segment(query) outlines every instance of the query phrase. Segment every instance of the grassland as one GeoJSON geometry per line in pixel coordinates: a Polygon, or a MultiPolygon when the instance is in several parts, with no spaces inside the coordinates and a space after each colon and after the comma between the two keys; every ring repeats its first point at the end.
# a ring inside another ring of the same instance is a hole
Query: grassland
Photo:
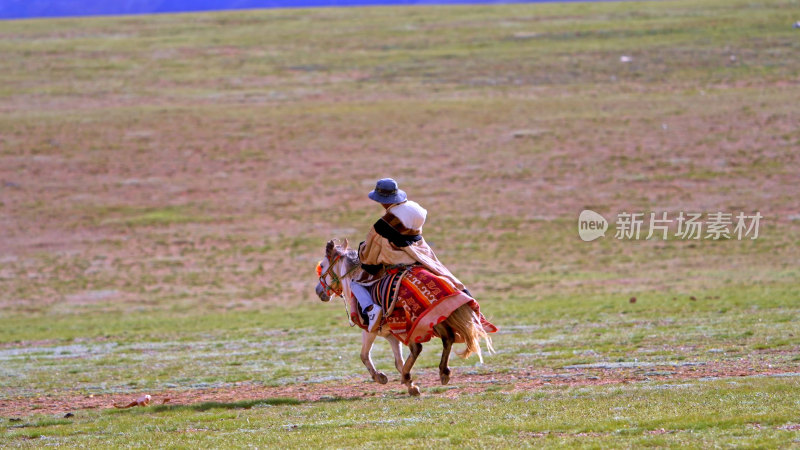
{"type": "Polygon", "coordinates": [[[285,447],[576,446],[796,446],[800,439],[800,186],[799,31],[792,29],[800,2],[713,1],[285,10],[0,22],[0,445],[285,447]],[[347,326],[341,305],[320,305],[313,293],[313,267],[331,236],[358,242],[381,210],[364,196],[383,176],[392,176],[430,212],[424,233],[442,259],[478,296],[483,310],[501,329],[486,365],[454,360],[453,386],[436,386],[437,343],[430,343],[416,367],[426,395],[409,400],[390,369],[388,346],[378,343],[375,363],[391,376],[387,387],[369,382],[358,357],[358,334],[347,326]],[[759,239],[687,240],[578,240],[576,218],[585,207],[611,218],[621,212],[761,212],[759,239]],[[109,409],[111,404],[151,393],[157,406],[124,410],[109,409]]]}

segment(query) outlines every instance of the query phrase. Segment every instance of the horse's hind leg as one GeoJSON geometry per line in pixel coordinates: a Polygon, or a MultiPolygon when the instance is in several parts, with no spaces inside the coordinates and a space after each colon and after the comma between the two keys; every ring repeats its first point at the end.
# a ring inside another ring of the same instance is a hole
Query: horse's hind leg
{"type": "Polygon", "coordinates": [[[410,354],[403,367],[401,378],[401,382],[407,386],[409,394],[413,396],[417,396],[420,395],[420,389],[414,384],[410,374],[412,368],[417,358],[422,350],[422,344],[416,343],[409,344],[410,354]]]}
{"type": "Polygon", "coordinates": [[[402,375],[404,363],[405,363],[402,352],[402,348],[398,339],[391,334],[387,334],[386,339],[388,340],[394,356],[395,366],[398,372],[402,375]]]}
{"type": "Polygon", "coordinates": [[[449,359],[452,347],[455,341],[455,333],[452,328],[444,324],[440,324],[435,326],[435,330],[439,335],[443,344],[443,350],[439,367],[441,384],[446,386],[449,382],[451,371],[449,367],[449,359]]]}

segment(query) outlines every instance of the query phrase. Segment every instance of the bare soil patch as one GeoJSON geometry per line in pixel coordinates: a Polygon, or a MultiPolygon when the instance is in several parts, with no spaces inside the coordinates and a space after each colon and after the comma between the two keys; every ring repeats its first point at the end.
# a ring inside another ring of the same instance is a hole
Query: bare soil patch
{"type": "MultiPolygon", "coordinates": [[[[545,386],[583,386],[619,384],[653,381],[673,381],[758,376],[800,376],[796,367],[774,367],[766,370],[747,361],[704,362],[694,365],[656,367],[662,370],[635,368],[576,370],[549,370],[537,368],[528,368],[506,373],[468,374],[455,372],[451,385],[441,388],[436,370],[420,371],[415,378],[423,390],[423,395],[440,395],[451,398],[493,390],[512,392],[532,391],[545,386]]],[[[152,396],[151,406],[166,404],[171,405],[191,405],[209,402],[227,403],[242,402],[264,399],[288,398],[306,402],[311,402],[370,397],[394,398],[407,396],[406,389],[399,382],[399,377],[389,373],[390,381],[386,386],[374,383],[365,376],[363,380],[338,384],[327,383],[323,384],[308,383],[279,386],[266,386],[255,383],[241,383],[221,388],[176,390],[167,390],[156,392],[144,392],[152,396]]],[[[9,399],[0,399],[0,417],[15,418],[36,414],[59,415],[86,409],[113,409],[115,404],[126,404],[140,396],[142,392],[133,392],[124,394],[81,395],[81,394],[9,399]]]]}

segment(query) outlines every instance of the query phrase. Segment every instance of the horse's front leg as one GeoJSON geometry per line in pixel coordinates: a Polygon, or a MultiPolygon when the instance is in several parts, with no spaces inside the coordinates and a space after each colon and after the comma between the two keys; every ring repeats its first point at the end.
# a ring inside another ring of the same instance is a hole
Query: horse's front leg
{"type": "Polygon", "coordinates": [[[381,384],[386,384],[388,380],[387,376],[382,372],[376,370],[371,359],[371,350],[377,335],[376,333],[370,333],[366,331],[362,331],[362,347],[360,355],[362,361],[368,370],[373,380],[381,384]]]}
{"type": "Polygon", "coordinates": [[[412,368],[417,358],[422,350],[422,344],[416,343],[409,344],[410,354],[403,367],[401,378],[401,382],[406,385],[407,385],[409,394],[413,396],[419,396],[421,392],[419,388],[414,384],[410,374],[412,368]]]}

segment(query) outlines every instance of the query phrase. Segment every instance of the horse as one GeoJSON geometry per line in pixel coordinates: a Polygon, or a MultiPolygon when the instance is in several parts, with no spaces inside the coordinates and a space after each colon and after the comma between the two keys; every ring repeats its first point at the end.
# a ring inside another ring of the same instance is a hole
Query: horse
{"type": "MultiPolygon", "coordinates": [[[[464,342],[466,346],[465,350],[456,352],[461,358],[466,359],[473,354],[477,354],[479,360],[483,362],[480,340],[484,340],[490,353],[494,353],[491,340],[483,324],[487,324],[496,330],[477,310],[477,303],[469,297],[473,305],[465,303],[454,310],[442,321],[433,326],[433,332],[442,340],[443,350],[439,366],[439,377],[442,385],[448,385],[452,371],[449,366],[449,358],[454,342],[464,342]]],[[[357,279],[362,271],[357,250],[348,248],[348,243],[345,239],[343,247],[332,240],[327,242],[324,257],[317,267],[319,282],[315,291],[323,302],[330,301],[333,295],[344,297],[347,304],[351,296],[350,279],[357,279]]],[[[361,359],[375,382],[385,384],[388,380],[384,373],[376,371],[371,360],[371,349],[376,337],[380,336],[388,340],[395,356],[395,366],[400,373],[400,383],[406,386],[410,395],[418,397],[421,393],[420,388],[414,382],[411,376],[411,370],[422,350],[422,343],[410,340],[406,343],[410,352],[408,359],[404,361],[399,340],[388,327],[383,325],[374,332],[362,331],[362,340],[361,359]]]]}

